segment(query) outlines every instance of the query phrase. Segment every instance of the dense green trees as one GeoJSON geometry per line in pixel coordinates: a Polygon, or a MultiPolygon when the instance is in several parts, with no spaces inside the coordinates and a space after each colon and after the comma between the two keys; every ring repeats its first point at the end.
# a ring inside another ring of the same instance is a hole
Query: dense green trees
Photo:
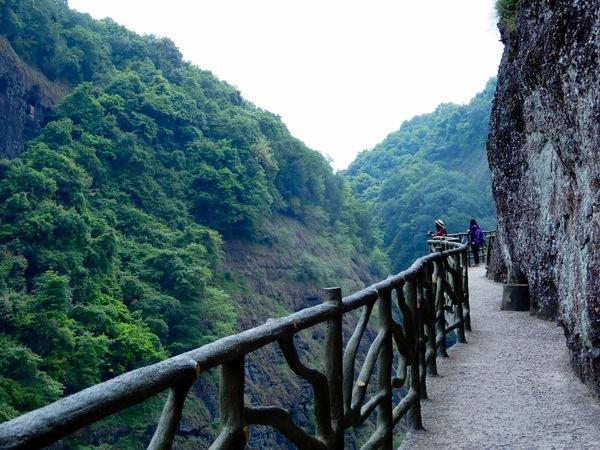
{"type": "Polygon", "coordinates": [[[435,218],[443,218],[452,233],[463,231],[468,227],[469,218],[475,217],[485,229],[495,228],[495,212],[491,192],[491,183],[485,148],[491,104],[495,88],[495,79],[489,81],[483,92],[476,95],[468,105],[442,104],[434,112],[415,117],[403,123],[399,130],[389,135],[372,150],[361,153],[346,172],[354,191],[361,200],[373,203],[379,217],[384,235],[384,242],[395,270],[402,270],[424,251],[427,231],[432,229],[435,218]]]}
{"type": "Polygon", "coordinates": [[[378,247],[381,239],[368,211],[358,203],[340,175],[334,174],[325,158],[291,136],[279,118],[246,102],[235,88],[182,60],[181,54],[170,40],[137,36],[109,20],[97,21],[69,10],[63,2],[51,0],[0,0],[0,31],[27,63],[38,68],[49,78],[69,85],[71,92],[56,109],[52,119],[19,159],[0,162],[0,421],[125,371],[203,344],[232,331],[237,317],[219,275],[222,238],[262,239],[262,221],[274,213],[291,215],[317,229],[337,230],[340,240],[364,251],[375,270],[386,271],[386,258],[378,247]]]}
{"type": "MultiPolygon", "coordinates": [[[[70,93],[57,107],[51,120],[18,160],[0,161],[0,420],[7,419],[117,374],[203,344],[234,330],[237,313],[227,288],[236,283],[220,271],[223,240],[239,239],[271,245],[263,224],[275,214],[292,216],[351,256],[359,252],[367,259],[372,272],[382,276],[389,272],[388,256],[380,249],[384,242],[398,271],[424,250],[424,234],[436,217],[444,217],[452,230],[462,230],[473,215],[490,228],[494,219],[484,145],[494,82],[467,106],[441,105],[434,113],[410,119],[372,151],[361,154],[344,177],[333,173],[326,159],[293,137],[279,118],[248,103],[235,88],[185,61],[171,40],[133,34],[109,19],[101,21],[70,11],[63,0],[0,0],[0,32],[27,63],[41,71],[46,77],[68,87],[70,93]]],[[[318,283],[336,271],[313,254],[300,252],[287,279],[318,283]]],[[[141,437],[149,431],[145,421],[137,431],[141,437]]],[[[138,437],[131,433],[130,446],[139,447],[138,437]]]]}

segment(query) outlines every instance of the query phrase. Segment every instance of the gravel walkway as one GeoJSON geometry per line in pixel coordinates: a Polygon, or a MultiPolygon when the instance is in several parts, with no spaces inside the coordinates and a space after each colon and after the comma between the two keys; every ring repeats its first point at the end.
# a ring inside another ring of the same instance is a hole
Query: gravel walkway
{"type": "Polygon", "coordinates": [[[562,329],[554,324],[531,316],[526,312],[508,312],[500,310],[502,285],[486,280],[483,268],[469,270],[472,326],[473,332],[467,334],[467,344],[458,344],[449,350],[450,358],[438,358],[439,377],[428,379],[429,400],[422,401],[422,416],[426,431],[409,433],[400,449],[600,449],[600,402],[594,399],[587,387],[580,382],[571,371],[562,329]]]}

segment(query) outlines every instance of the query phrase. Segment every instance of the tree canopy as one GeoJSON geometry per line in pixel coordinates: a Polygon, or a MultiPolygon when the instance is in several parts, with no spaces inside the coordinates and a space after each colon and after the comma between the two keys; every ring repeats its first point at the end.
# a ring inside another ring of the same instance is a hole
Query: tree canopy
{"type": "Polygon", "coordinates": [[[421,256],[425,248],[426,231],[433,229],[434,219],[442,218],[451,232],[466,231],[470,218],[476,218],[485,229],[495,229],[495,210],[491,192],[491,181],[486,152],[486,144],[491,106],[496,84],[495,79],[491,79],[482,92],[478,94],[466,105],[442,104],[432,113],[417,116],[403,123],[400,129],[390,134],[371,151],[362,152],[347,170],[346,174],[356,195],[364,202],[371,202],[377,212],[384,235],[384,244],[396,271],[405,269],[416,257],[421,256]]]}
{"type": "Polygon", "coordinates": [[[359,204],[341,176],[333,173],[326,159],[290,134],[280,118],[247,102],[235,88],[184,60],[171,40],[134,34],[110,20],[98,21],[70,10],[65,2],[50,0],[0,0],[0,32],[27,63],[39,69],[47,78],[69,85],[70,92],[55,109],[53,118],[19,158],[0,162],[0,421],[121,373],[203,344],[234,330],[236,315],[229,295],[219,276],[222,240],[234,238],[261,241],[263,220],[274,214],[287,214],[313,226],[337,230],[372,258],[373,267],[385,268],[385,257],[378,247],[381,239],[369,213],[359,204]]]}

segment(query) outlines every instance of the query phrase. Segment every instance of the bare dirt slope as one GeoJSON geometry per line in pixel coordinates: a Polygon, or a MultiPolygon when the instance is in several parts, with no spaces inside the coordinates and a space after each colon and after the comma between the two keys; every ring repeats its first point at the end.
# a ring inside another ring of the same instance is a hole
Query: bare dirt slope
{"type": "Polygon", "coordinates": [[[471,269],[469,273],[473,332],[467,336],[468,344],[457,345],[449,350],[450,358],[438,361],[440,377],[428,379],[428,391],[430,399],[423,402],[423,420],[426,431],[408,434],[401,449],[437,449],[441,448],[464,449],[500,448],[507,449],[600,449],[600,404],[572,372],[562,330],[552,322],[543,321],[524,312],[512,312],[500,311],[501,285],[485,279],[484,269],[471,269]]]}

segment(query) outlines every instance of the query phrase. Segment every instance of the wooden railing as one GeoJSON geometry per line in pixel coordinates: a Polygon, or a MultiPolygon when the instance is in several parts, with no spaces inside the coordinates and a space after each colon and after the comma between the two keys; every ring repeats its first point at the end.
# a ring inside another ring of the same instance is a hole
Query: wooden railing
{"type": "Polygon", "coordinates": [[[340,288],[324,289],[324,303],[220,340],[156,364],[141,368],[89,388],[0,425],[0,449],[30,449],[46,446],[86,426],[167,390],[169,394],[154,434],[149,444],[148,449],[169,449],[179,426],[185,400],[191,385],[208,369],[220,366],[220,434],[209,449],[242,449],[247,445],[250,425],[260,424],[273,427],[300,449],[344,449],[344,431],[350,427],[358,427],[376,411],[376,429],[361,449],[392,449],[394,428],[404,416],[410,429],[422,429],[421,400],[427,397],[426,376],[437,374],[436,356],[446,356],[446,334],[456,329],[458,342],[465,342],[465,330],[470,331],[470,317],[467,270],[467,245],[449,241],[430,241],[436,251],[415,261],[409,269],[343,299],[340,288]],[[275,406],[250,407],[244,404],[245,355],[272,343],[278,344],[290,369],[313,386],[316,431],[313,435],[295,423],[290,412],[275,406]],[[328,324],[324,344],[324,372],[316,370],[302,361],[294,343],[294,335],[319,323],[328,324]],[[377,335],[370,344],[356,376],[357,356],[373,311],[377,307],[377,335]],[[360,309],[360,318],[344,349],[342,315],[360,309]],[[376,366],[376,390],[367,398],[367,389],[376,366]],[[393,389],[404,394],[397,404],[393,404],[393,389]],[[394,369],[394,347],[398,353],[398,363],[394,369]]]}
{"type": "MultiPolygon", "coordinates": [[[[489,266],[489,262],[491,257],[491,253],[492,249],[491,244],[495,238],[496,230],[491,231],[484,231],[484,235],[485,237],[483,245],[480,248],[480,260],[484,262],[486,267],[489,266]]],[[[448,234],[448,238],[452,239],[456,239],[457,242],[464,243],[469,243],[469,232],[463,232],[461,233],[454,233],[448,234]]],[[[472,250],[469,246],[468,252],[469,264],[474,261],[473,256],[472,250]]]]}

